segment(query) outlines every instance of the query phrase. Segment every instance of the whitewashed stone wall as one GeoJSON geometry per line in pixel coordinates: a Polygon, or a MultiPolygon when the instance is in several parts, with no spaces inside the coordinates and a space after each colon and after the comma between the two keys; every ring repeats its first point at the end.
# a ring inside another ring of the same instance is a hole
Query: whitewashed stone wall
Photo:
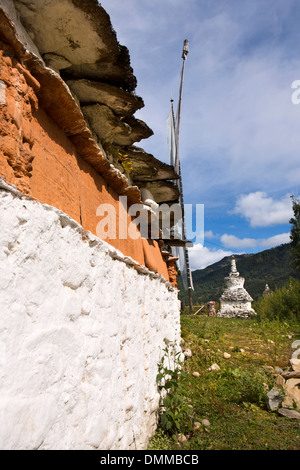
{"type": "Polygon", "coordinates": [[[176,291],[159,275],[152,273],[88,232],[83,232],[82,227],[57,209],[20,196],[16,191],[0,182],[0,377],[0,449],[144,449],[156,426],[156,415],[159,399],[156,387],[157,364],[164,348],[164,338],[180,343],[179,304],[176,291]]]}

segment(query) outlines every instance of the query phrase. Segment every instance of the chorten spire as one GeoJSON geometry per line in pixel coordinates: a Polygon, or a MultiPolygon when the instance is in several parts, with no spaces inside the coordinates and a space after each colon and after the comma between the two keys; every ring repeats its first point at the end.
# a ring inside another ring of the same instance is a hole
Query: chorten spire
{"type": "Polygon", "coordinates": [[[239,274],[236,267],[236,262],[234,256],[232,256],[231,263],[231,273],[229,274],[233,274],[239,276],[239,274]]]}

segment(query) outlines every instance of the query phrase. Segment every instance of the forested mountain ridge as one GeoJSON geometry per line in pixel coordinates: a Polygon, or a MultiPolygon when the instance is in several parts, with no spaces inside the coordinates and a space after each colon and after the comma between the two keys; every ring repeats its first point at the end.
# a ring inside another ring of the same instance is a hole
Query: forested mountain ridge
{"type": "MultiPolygon", "coordinates": [[[[262,295],[267,283],[272,291],[273,290],[282,286],[288,281],[290,277],[299,277],[291,266],[291,249],[290,244],[286,244],[254,254],[235,255],[237,269],[241,276],[245,277],[245,288],[255,301],[262,295]]],[[[220,261],[200,270],[193,271],[193,282],[194,286],[193,299],[193,303],[202,303],[210,301],[218,301],[225,288],[224,279],[230,273],[230,265],[231,255],[224,258],[220,261]]],[[[181,281],[179,278],[179,298],[188,304],[188,299],[187,292],[182,287],[181,281]]]]}

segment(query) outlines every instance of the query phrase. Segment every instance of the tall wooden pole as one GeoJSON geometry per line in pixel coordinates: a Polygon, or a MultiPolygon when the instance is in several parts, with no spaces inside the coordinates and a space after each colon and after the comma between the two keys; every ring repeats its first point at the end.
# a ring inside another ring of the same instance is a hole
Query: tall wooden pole
{"type": "MultiPolygon", "coordinates": [[[[184,240],[187,240],[186,226],[184,209],[184,205],[183,186],[182,181],[181,168],[179,156],[179,138],[180,124],[181,114],[182,96],[184,76],[185,64],[186,59],[189,51],[189,43],[185,39],[183,48],[182,57],[183,61],[181,73],[181,80],[180,85],[178,106],[176,120],[176,160],[177,166],[176,170],[178,171],[179,178],[178,182],[180,195],[180,202],[182,210],[182,216],[183,236],[184,240]]],[[[187,247],[184,247],[184,254],[187,271],[188,297],[189,295],[189,313],[193,315],[193,311],[192,290],[193,290],[191,273],[189,260],[189,256],[187,247]]]]}

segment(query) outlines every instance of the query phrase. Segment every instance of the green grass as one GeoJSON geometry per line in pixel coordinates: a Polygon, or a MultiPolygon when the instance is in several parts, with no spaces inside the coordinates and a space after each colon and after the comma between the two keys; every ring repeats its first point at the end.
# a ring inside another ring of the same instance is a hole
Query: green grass
{"type": "Polygon", "coordinates": [[[188,440],[182,444],[175,441],[174,436],[169,435],[159,428],[149,443],[149,450],[174,450],[182,448],[188,450],[300,450],[300,421],[280,416],[277,412],[267,411],[265,399],[267,391],[274,385],[274,373],[272,367],[288,368],[292,352],[291,345],[294,340],[300,338],[300,323],[284,321],[257,321],[257,319],[230,319],[201,316],[182,315],[181,320],[182,336],[188,348],[192,350],[193,356],[184,361],[185,378],[179,381],[179,389],[185,401],[190,404],[192,424],[208,418],[210,426],[201,425],[199,429],[188,434],[188,440]],[[213,363],[217,363],[221,370],[211,372],[207,370],[213,363]],[[224,352],[230,353],[231,358],[224,358],[224,352]],[[194,377],[192,372],[198,372],[200,377],[194,377]]]}

